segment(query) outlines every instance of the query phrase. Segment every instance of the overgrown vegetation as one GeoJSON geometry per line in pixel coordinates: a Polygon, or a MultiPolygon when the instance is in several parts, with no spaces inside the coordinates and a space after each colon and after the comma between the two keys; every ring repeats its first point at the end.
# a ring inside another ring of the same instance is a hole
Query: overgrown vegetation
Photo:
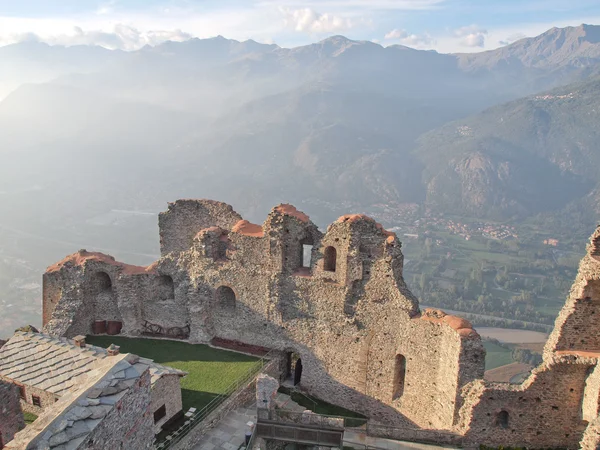
{"type": "Polygon", "coordinates": [[[23,412],[23,415],[26,426],[32,423],[36,420],[38,416],[32,413],[28,412],[23,412]]]}

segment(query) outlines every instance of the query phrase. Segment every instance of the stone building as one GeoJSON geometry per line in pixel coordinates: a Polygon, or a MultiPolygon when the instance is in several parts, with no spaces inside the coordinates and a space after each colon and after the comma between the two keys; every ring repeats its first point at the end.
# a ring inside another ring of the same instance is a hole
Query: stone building
{"type": "Polygon", "coordinates": [[[19,400],[19,395],[17,387],[10,383],[0,380],[0,449],[2,449],[6,443],[13,439],[14,435],[25,426],[22,412],[19,400]]]}
{"type": "MultiPolygon", "coordinates": [[[[17,332],[0,350],[0,378],[16,386],[20,397],[22,410],[38,415],[53,407],[59,399],[78,388],[79,377],[94,370],[98,366],[118,355],[118,351],[114,346],[108,350],[86,344],[84,336],[78,336],[72,341],[62,338],[58,339],[42,334],[17,332]]],[[[180,377],[186,375],[182,371],[159,365],[148,359],[138,357],[138,363],[148,367],[151,379],[151,410],[154,414],[154,429],[157,434],[160,430],[162,425],[182,411],[182,406],[179,382],[180,377]]]]}
{"type": "Polygon", "coordinates": [[[150,408],[151,398],[151,365],[144,362],[139,357],[129,354],[114,354],[98,360],[90,370],[78,376],[74,387],[60,397],[52,407],[46,408],[34,422],[15,435],[13,440],[6,444],[6,448],[12,450],[54,450],[72,449],[99,450],[114,449],[143,450],[151,448],[154,440],[152,412],[150,408]]]}
{"type": "Polygon", "coordinates": [[[436,310],[420,311],[417,300],[403,282],[403,256],[398,238],[365,215],[341,216],[322,233],[305,214],[290,205],[279,205],[272,210],[262,225],[248,223],[227,204],[206,200],[178,200],[159,216],[161,258],[149,267],[130,266],[105,255],[82,250],[49,267],[43,278],[43,303],[44,331],[57,337],[89,334],[111,323],[109,332],[130,335],[163,335],[198,343],[225,340],[280,350],[288,355],[288,372],[300,386],[319,398],[364,414],[373,422],[393,426],[401,438],[404,430],[431,432],[430,436],[458,435],[465,444],[577,448],[580,442],[597,442],[599,375],[595,369],[600,343],[596,330],[600,247],[600,232],[596,232],[573,289],[544,354],[544,361],[522,385],[503,385],[483,381],[485,351],[479,336],[468,321],[436,310]]]}

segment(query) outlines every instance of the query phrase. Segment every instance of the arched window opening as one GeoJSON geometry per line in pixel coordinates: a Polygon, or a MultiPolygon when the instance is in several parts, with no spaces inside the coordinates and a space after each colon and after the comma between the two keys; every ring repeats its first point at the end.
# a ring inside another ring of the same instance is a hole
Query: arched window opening
{"type": "Polygon", "coordinates": [[[503,410],[497,414],[497,425],[502,428],[508,428],[509,424],[509,414],[507,411],[503,410]]]}
{"type": "Polygon", "coordinates": [[[336,272],[337,252],[335,247],[330,246],[325,249],[324,256],[324,271],[336,272]]]}
{"type": "Polygon", "coordinates": [[[95,274],[95,281],[97,288],[98,292],[110,292],[112,289],[112,282],[109,275],[105,272],[99,272],[95,274]]]}
{"type": "Polygon", "coordinates": [[[156,279],[156,287],[158,294],[158,299],[163,300],[174,299],[175,297],[174,286],[174,282],[171,276],[167,275],[162,275],[156,279]]]}
{"type": "Polygon", "coordinates": [[[403,394],[404,390],[406,370],[406,359],[403,355],[399,354],[395,357],[394,377],[393,386],[393,400],[400,398],[403,394]]]}
{"type": "Polygon", "coordinates": [[[227,310],[234,310],[236,306],[236,297],[234,291],[230,287],[226,286],[220,286],[216,292],[216,296],[218,304],[223,308],[227,310]]]}

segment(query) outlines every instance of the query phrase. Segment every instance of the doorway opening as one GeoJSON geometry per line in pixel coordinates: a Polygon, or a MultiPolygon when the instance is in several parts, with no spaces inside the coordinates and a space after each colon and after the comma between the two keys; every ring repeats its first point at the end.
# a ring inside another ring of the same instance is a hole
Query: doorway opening
{"type": "Polygon", "coordinates": [[[295,386],[301,383],[302,371],[302,361],[300,355],[294,352],[287,352],[286,369],[286,375],[284,384],[295,386]]]}

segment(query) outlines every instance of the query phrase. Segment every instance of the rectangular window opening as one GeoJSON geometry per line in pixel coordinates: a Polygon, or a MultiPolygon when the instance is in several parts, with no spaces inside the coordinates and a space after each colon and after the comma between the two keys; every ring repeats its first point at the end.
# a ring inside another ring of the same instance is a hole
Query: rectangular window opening
{"type": "Polygon", "coordinates": [[[305,268],[310,268],[312,255],[313,245],[305,244],[302,245],[303,252],[302,267],[305,268]]]}
{"type": "Polygon", "coordinates": [[[34,406],[41,407],[41,401],[39,396],[32,396],[32,403],[34,406]]]}
{"type": "Polygon", "coordinates": [[[159,421],[166,416],[166,409],[165,405],[162,405],[161,407],[157,409],[154,413],[154,422],[155,424],[159,421]]]}

